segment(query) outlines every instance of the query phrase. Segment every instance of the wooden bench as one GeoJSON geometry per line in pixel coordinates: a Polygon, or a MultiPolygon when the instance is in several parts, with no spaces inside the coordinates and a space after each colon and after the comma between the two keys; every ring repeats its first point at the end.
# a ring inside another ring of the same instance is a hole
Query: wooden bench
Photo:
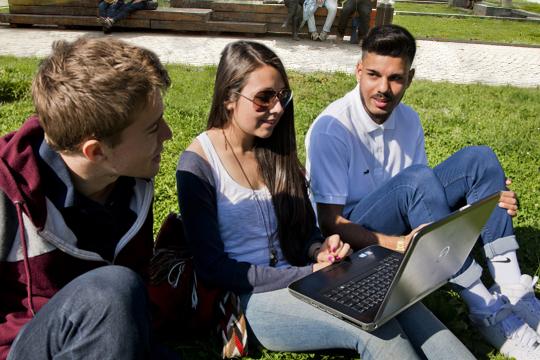
{"type": "MultiPolygon", "coordinates": [[[[114,27],[125,28],[167,30],[189,32],[244,33],[255,34],[290,34],[291,29],[280,27],[287,15],[287,8],[281,4],[263,4],[259,1],[229,2],[223,2],[204,0],[171,0],[171,7],[137,11],[127,18],[117,23],[114,27]]],[[[8,0],[10,14],[0,14],[0,21],[9,23],[13,26],[54,25],[61,27],[101,27],[97,21],[98,12],[97,8],[98,0],[8,0]]],[[[315,15],[317,27],[322,29],[327,13],[326,8],[319,8],[315,15]]],[[[332,28],[332,33],[336,32],[340,14],[342,8],[338,8],[336,19],[332,28]]],[[[373,8],[371,16],[371,25],[373,25],[376,12],[373,8]]],[[[307,33],[307,25],[300,32],[307,33]]],[[[350,32],[350,21],[346,31],[350,32]]]]}
{"type": "MultiPolygon", "coordinates": [[[[253,22],[266,24],[268,33],[275,34],[290,34],[291,30],[290,26],[284,29],[281,26],[287,16],[287,8],[282,4],[263,4],[254,1],[250,2],[219,1],[203,0],[171,0],[171,7],[180,8],[206,8],[212,10],[211,19],[216,21],[231,22],[253,22]]],[[[315,19],[318,30],[321,30],[326,18],[327,12],[326,8],[318,8],[315,14],[315,19]]],[[[334,35],[337,31],[337,26],[341,13],[342,8],[338,7],[337,14],[331,32],[334,35]]],[[[370,27],[375,24],[376,10],[372,8],[370,27]]],[[[350,19],[346,34],[350,34],[352,28],[350,19]]],[[[307,33],[307,24],[301,29],[301,33],[307,33]]],[[[373,7],[377,4],[372,2],[373,7]]]]}
{"type": "MultiPolygon", "coordinates": [[[[98,11],[97,7],[98,1],[94,0],[8,0],[10,13],[6,14],[9,22],[12,26],[25,25],[54,25],[66,27],[75,26],[102,27],[97,22],[98,11]]],[[[211,9],[202,9],[159,8],[155,10],[141,10],[134,13],[128,18],[119,22],[117,27],[152,29],[166,29],[176,24],[182,24],[179,30],[188,31],[199,31],[210,19],[211,9]]]]}

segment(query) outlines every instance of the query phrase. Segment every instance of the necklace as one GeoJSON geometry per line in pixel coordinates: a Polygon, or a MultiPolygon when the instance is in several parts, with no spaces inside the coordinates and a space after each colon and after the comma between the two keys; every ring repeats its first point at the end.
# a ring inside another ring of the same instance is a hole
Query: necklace
{"type": "MultiPolygon", "coordinates": [[[[256,192],[254,187],[248,177],[244,169],[233,148],[225,134],[224,130],[222,128],[222,132],[225,142],[225,147],[227,151],[227,146],[231,148],[231,151],[243,175],[250,187],[252,191],[253,196],[260,211],[268,241],[269,257],[269,265],[274,268],[278,262],[277,252],[274,246],[274,244],[270,235],[271,232],[270,227],[270,220],[267,221],[261,202],[256,192]]],[[[267,205],[266,210],[270,213],[267,205]]]]}

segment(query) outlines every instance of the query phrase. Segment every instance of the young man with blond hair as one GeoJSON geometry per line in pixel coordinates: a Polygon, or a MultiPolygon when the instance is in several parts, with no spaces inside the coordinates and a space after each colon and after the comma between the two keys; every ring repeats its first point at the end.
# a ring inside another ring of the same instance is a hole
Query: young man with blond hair
{"type": "Polygon", "coordinates": [[[362,43],[362,57],[356,68],[357,87],[342,98],[329,105],[313,123],[306,137],[309,173],[313,198],[316,204],[319,224],[324,233],[337,235],[357,249],[376,243],[397,251],[404,251],[417,227],[441,218],[452,211],[502,190],[501,200],[482,231],[481,239],[489,270],[495,282],[493,289],[487,289],[480,279],[482,268],[470,257],[452,281],[469,307],[471,320],[490,343],[506,355],[518,359],[540,359],[540,303],[534,294],[535,279],[521,273],[516,254],[518,246],[513,230],[512,219],[517,210],[517,200],[514,193],[505,189],[509,182],[494,152],[486,146],[466,147],[432,169],[427,164],[422,127],[417,112],[400,102],[415,75],[412,65],[416,51],[415,38],[404,28],[393,25],[372,28],[362,43]]]}
{"type": "Polygon", "coordinates": [[[36,112],[16,131],[0,138],[0,316],[0,359],[74,358],[117,359],[142,359],[151,357],[153,350],[145,281],[153,246],[152,220],[153,178],[158,173],[163,142],[171,138],[171,132],[163,117],[163,92],[171,85],[168,73],[154,53],[115,39],[80,38],[73,42],[59,41],[53,44],[52,54],[42,61],[32,85],[32,96],[36,112]]]}

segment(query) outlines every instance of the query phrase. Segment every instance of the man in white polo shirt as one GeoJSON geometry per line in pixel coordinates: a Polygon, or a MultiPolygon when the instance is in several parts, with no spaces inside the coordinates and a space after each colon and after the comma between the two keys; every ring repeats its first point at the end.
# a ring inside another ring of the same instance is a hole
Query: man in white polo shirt
{"type": "Polygon", "coordinates": [[[404,251],[417,227],[436,220],[467,203],[471,203],[497,191],[504,190],[499,206],[493,213],[483,230],[481,238],[490,272],[496,284],[489,291],[480,280],[482,269],[471,257],[452,281],[469,307],[471,320],[488,340],[504,354],[519,359],[540,359],[540,303],[534,295],[535,279],[521,273],[516,254],[518,245],[514,235],[511,218],[517,212],[517,200],[514,193],[506,190],[507,180],[495,154],[488,147],[482,146],[463,148],[433,169],[427,166],[423,131],[417,112],[400,102],[415,73],[411,67],[416,51],[415,39],[407,30],[393,24],[371,29],[363,42],[361,59],[356,68],[357,87],[340,99],[329,105],[313,123],[306,137],[307,165],[313,199],[316,204],[319,224],[324,234],[338,234],[355,248],[378,244],[394,250],[404,251]]]}

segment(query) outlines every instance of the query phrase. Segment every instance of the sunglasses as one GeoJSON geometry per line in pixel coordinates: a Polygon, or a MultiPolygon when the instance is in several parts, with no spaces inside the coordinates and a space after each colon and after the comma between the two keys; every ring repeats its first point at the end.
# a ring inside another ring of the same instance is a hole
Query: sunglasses
{"type": "Polygon", "coordinates": [[[252,99],[244,95],[239,92],[234,92],[237,94],[252,102],[255,110],[258,112],[266,111],[273,108],[276,104],[279,101],[283,109],[285,109],[292,99],[293,95],[292,91],[288,89],[282,89],[278,91],[268,89],[257,93],[252,99]]]}

